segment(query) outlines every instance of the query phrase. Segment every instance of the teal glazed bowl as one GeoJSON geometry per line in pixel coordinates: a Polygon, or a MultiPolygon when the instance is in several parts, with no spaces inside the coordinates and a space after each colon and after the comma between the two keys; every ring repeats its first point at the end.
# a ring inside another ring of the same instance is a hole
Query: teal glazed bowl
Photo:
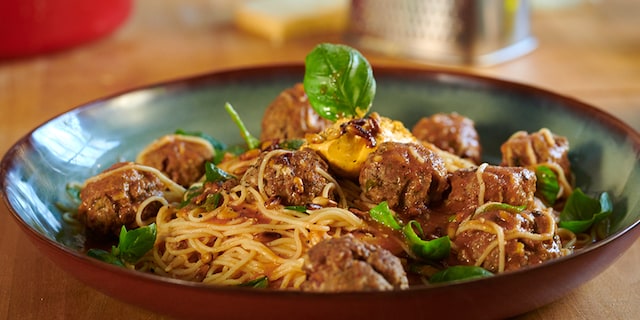
{"type": "Polygon", "coordinates": [[[213,315],[219,318],[253,318],[257,309],[261,317],[313,318],[346,317],[376,319],[401,318],[505,318],[538,308],[559,298],[599,274],[635,242],[640,234],[640,135],[621,121],[600,110],[576,100],[525,85],[456,72],[374,67],[378,88],[372,111],[402,121],[410,128],[420,117],[439,112],[457,112],[474,119],[483,145],[484,161],[495,164],[500,160],[499,145],[517,130],[536,131],[543,127],[568,138],[571,144],[570,156],[577,179],[577,185],[587,192],[609,191],[615,204],[610,233],[607,238],[571,255],[528,268],[480,280],[390,292],[312,293],[209,286],[136,272],[101,262],[79,252],[78,238],[65,222],[56,204],[66,198],[64,187],[69,181],[82,181],[122,159],[132,160],[140,149],[157,137],[180,129],[205,132],[228,143],[242,142],[238,131],[224,110],[225,102],[231,102],[253,133],[258,133],[265,108],[282,90],[302,81],[304,69],[303,65],[283,65],[224,71],[140,88],[90,102],[51,119],[20,139],[5,155],[0,166],[0,181],[3,200],[13,218],[40,251],[64,270],[93,288],[122,301],[163,314],[183,319],[207,318],[213,315]]]}

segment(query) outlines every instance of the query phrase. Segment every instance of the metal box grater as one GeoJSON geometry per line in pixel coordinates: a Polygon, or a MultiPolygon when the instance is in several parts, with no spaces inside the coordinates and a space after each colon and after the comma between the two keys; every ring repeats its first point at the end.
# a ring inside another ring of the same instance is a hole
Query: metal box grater
{"type": "Polygon", "coordinates": [[[347,41],[358,47],[389,55],[432,63],[486,65],[492,65],[510,60],[530,52],[537,46],[537,41],[530,35],[530,7],[529,0],[351,0],[350,21],[347,33],[347,41]]]}

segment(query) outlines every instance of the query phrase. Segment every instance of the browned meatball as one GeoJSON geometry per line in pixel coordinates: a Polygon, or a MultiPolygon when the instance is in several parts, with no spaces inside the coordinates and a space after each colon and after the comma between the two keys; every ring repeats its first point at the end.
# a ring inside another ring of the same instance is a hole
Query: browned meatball
{"type": "Polygon", "coordinates": [[[514,213],[501,210],[493,210],[476,215],[473,222],[484,226],[488,221],[503,228],[505,234],[512,235],[505,240],[504,252],[500,252],[499,245],[492,249],[488,246],[497,244],[497,237],[491,226],[481,231],[482,228],[472,228],[461,232],[453,240],[457,250],[456,257],[459,264],[473,265],[478,263],[487,270],[494,272],[516,270],[526,266],[538,264],[563,255],[559,239],[553,233],[555,222],[552,217],[539,211],[525,211],[518,213],[514,213]],[[504,261],[503,270],[500,270],[500,255],[503,255],[504,261]],[[538,237],[527,237],[526,234],[532,234],[538,237]]]}
{"type": "Polygon", "coordinates": [[[306,291],[333,292],[348,291],[376,291],[400,289],[408,289],[408,280],[400,259],[381,247],[365,243],[348,234],[342,237],[323,241],[314,246],[308,251],[303,269],[307,272],[307,280],[302,285],[302,289],[306,291]]]}
{"type": "MultiPolygon", "coordinates": [[[[140,170],[131,162],[115,164],[96,177],[88,179],[80,194],[81,203],[78,209],[78,218],[92,233],[101,236],[117,235],[123,225],[130,229],[138,227],[136,220],[136,213],[140,205],[151,196],[163,196],[164,185],[159,177],[147,171],[140,170]]],[[[145,219],[155,216],[161,204],[155,202],[145,207],[141,218],[145,219]]]]}
{"type": "Polygon", "coordinates": [[[528,208],[535,208],[534,194],[536,187],[536,176],[532,171],[521,167],[507,167],[488,165],[484,164],[476,168],[470,169],[462,169],[455,172],[450,176],[451,191],[446,201],[447,211],[452,212],[457,212],[457,216],[453,223],[458,223],[466,218],[471,214],[481,205],[487,202],[497,202],[504,203],[515,206],[520,206],[524,205],[528,208]]]}
{"type": "Polygon", "coordinates": [[[155,141],[145,148],[139,155],[136,160],[138,163],[158,169],[165,174],[171,179],[182,186],[187,187],[200,179],[205,174],[205,162],[211,160],[214,155],[214,151],[210,143],[201,138],[182,135],[167,135],[155,141]]]}
{"type": "MultiPolygon", "coordinates": [[[[296,151],[278,149],[278,150],[263,152],[247,170],[241,181],[257,188],[261,165],[267,160],[262,179],[264,191],[271,202],[278,202],[283,205],[305,205],[313,202],[316,198],[321,197],[325,187],[330,181],[317,170],[327,172],[328,164],[314,151],[307,149],[296,151]]],[[[323,199],[334,201],[335,196],[332,192],[323,199]]]]}
{"type": "Polygon", "coordinates": [[[419,140],[429,142],[443,150],[472,161],[478,165],[481,160],[481,146],[477,132],[473,120],[455,113],[446,114],[444,113],[439,113],[431,116],[420,119],[417,124],[413,127],[412,132],[419,140]]]}
{"type": "Polygon", "coordinates": [[[441,200],[443,192],[447,189],[447,173],[442,159],[432,151],[417,143],[408,143],[386,142],[380,145],[378,149],[369,155],[360,172],[359,180],[363,193],[367,198],[375,203],[386,201],[392,209],[398,210],[400,214],[411,217],[423,213],[430,202],[441,200]]]}
{"type": "Polygon", "coordinates": [[[512,135],[501,147],[502,157],[502,161],[501,165],[508,166],[520,166],[527,167],[547,163],[556,164],[562,169],[567,180],[571,182],[571,169],[568,156],[569,148],[569,143],[566,137],[559,136],[554,134],[547,129],[543,128],[537,132],[529,134],[523,131],[519,131],[512,135]]]}
{"type": "Polygon", "coordinates": [[[260,139],[261,141],[274,140],[279,141],[297,138],[302,138],[308,133],[317,133],[330,126],[332,122],[320,117],[311,106],[302,84],[299,83],[294,86],[283,91],[276,98],[267,108],[262,119],[262,125],[260,139]]]}

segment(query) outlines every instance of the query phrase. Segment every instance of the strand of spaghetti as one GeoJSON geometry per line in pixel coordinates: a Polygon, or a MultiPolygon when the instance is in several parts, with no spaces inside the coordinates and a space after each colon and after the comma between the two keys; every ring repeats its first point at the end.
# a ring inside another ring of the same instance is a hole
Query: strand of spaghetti
{"type": "MultiPolygon", "coordinates": [[[[273,210],[266,208],[263,202],[258,201],[256,204],[259,211],[265,216],[270,219],[284,223],[299,227],[306,228],[310,230],[323,230],[326,228],[323,226],[318,226],[308,222],[303,219],[297,218],[292,217],[282,213],[281,211],[273,210]]],[[[248,189],[256,197],[260,195],[255,189],[248,189]]]]}
{"type": "Polygon", "coordinates": [[[134,163],[131,163],[106,171],[91,177],[86,180],[83,185],[83,188],[89,183],[102,179],[106,176],[118,174],[123,171],[127,170],[132,169],[145,172],[150,173],[154,175],[160,179],[160,180],[167,188],[169,192],[164,193],[165,198],[170,201],[179,201],[185,193],[186,189],[169,178],[162,172],[155,168],[134,163]]]}
{"type": "Polygon", "coordinates": [[[147,206],[155,202],[158,202],[165,206],[169,204],[167,200],[163,197],[157,196],[150,196],[141,203],[138,207],[136,211],[135,221],[138,226],[145,226],[151,223],[155,222],[156,218],[154,215],[150,217],[145,220],[142,219],[142,215],[147,206]]]}
{"type": "MultiPolygon", "coordinates": [[[[347,201],[345,195],[345,194],[337,181],[326,171],[318,167],[317,166],[315,171],[329,181],[330,183],[327,184],[327,186],[332,185],[335,187],[335,191],[337,192],[339,199],[338,203],[340,207],[345,208],[347,207],[347,201]]],[[[323,190],[323,196],[328,199],[332,198],[329,195],[329,190],[323,190]]]]}
{"type": "Polygon", "coordinates": [[[340,226],[357,227],[363,226],[364,221],[348,210],[344,209],[328,207],[329,208],[322,208],[317,210],[313,210],[309,216],[308,222],[313,223],[319,223],[323,221],[323,223],[335,225],[334,221],[342,221],[346,224],[340,226]]]}
{"type": "Polygon", "coordinates": [[[479,188],[478,195],[478,204],[479,206],[483,204],[484,204],[485,192],[486,187],[484,182],[483,175],[485,170],[488,165],[487,163],[483,163],[477,168],[476,172],[476,176],[479,188]]]}
{"type": "Polygon", "coordinates": [[[264,178],[265,174],[264,173],[267,165],[270,159],[275,156],[292,152],[290,151],[281,149],[278,149],[267,152],[267,153],[262,160],[260,164],[257,176],[257,182],[258,190],[261,196],[255,199],[267,199],[268,197],[264,189],[264,178]]]}

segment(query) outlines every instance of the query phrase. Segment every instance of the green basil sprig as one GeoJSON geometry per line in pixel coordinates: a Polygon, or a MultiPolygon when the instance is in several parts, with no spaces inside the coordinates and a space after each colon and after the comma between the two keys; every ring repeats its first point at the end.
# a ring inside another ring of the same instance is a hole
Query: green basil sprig
{"type": "Polygon", "coordinates": [[[268,277],[264,276],[255,279],[238,285],[240,287],[263,288],[267,288],[269,283],[268,277]]]}
{"type": "Polygon", "coordinates": [[[542,199],[547,204],[551,206],[555,205],[560,188],[557,175],[553,170],[546,166],[542,165],[535,168],[535,173],[537,178],[536,185],[536,192],[542,199]]]}
{"type": "Polygon", "coordinates": [[[221,169],[213,163],[207,161],[205,164],[205,178],[207,182],[223,182],[235,178],[233,175],[221,169]]]}
{"type": "Polygon", "coordinates": [[[152,249],[155,243],[157,233],[157,229],[155,223],[131,230],[127,231],[125,226],[122,226],[119,238],[119,242],[117,246],[112,246],[111,252],[100,249],[92,249],[88,250],[87,254],[92,257],[105,262],[120,266],[125,266],[125,263],[135,263],[150,250],[152,249]]]}
{"type": "Polygon", "coordinates": [[[422,239],[423,233],[421,226],[417,221],[411,220],[406,225],[402,225],[396,218],[385,200],[369,211],[370,216],[376,221],[394,230],[401,230],[409,247],[414,255],[422,259],[433,261],[443,259],[449,255],[451,246],[450,238],[446,236],[427,241],[422,239]]]}
{"type": "Polygon", "coordinates": [[[452,266],[445,269],[437,272],[430,277],[429,280],[430,283],[440,283],[461,280],[467,280],[479,278],[489,277],[495,275],[487,270],[481,267],[476,266],[456,265],[458,266],[452,266]]]}
{"type": "Polygon", "coordinates": [[[590,227],[606,218],[612,213],[613,207],[612,200],[607,192],[601,193],[599,199],[593,198],[583,193],[580,188],[576,188],[569,197],[560,215],[560,219],[559,226],[570,230],[575,233],[579,233],[587,231],[590,227]]]}
{"type": "Polygon", "coordinates": [[[239,115],[230,103],[225,103],[225,108],[227,112],[240,130],[241,135],[245,141],[249,149],[257,149],[260,145],[260,141],[252,135],[244,123],[241,119],[239,115]]]}
{"type": "Polygon", "coordinates": [[[362,117],[367,113],[371,106],[375,95],[376,83],[371,66],[364,56],[355,49],[345,45],[324,43],[315,47],[306,57],[305,62],[304,89],[314,110],[322,117],[334,121],[341,118],[362,117]]]}

